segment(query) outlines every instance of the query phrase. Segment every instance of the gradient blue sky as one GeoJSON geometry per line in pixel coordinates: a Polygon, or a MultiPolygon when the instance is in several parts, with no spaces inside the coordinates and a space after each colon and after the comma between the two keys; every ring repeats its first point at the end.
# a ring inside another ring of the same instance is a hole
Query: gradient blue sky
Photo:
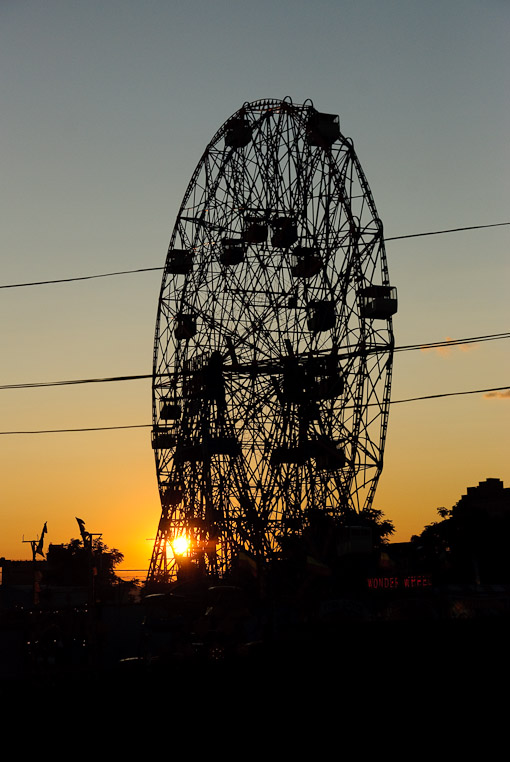
{"type": "MultiPolygon", "coordinates": [[[[430,230],[507,221],[510,178],[509,156],[510,4],[505,0],[341,0],[258,2],[133,0],[0,0],[1,243],[3,284],[162,265],[180,201],[198,160],[215,131],[246,100],[290,95],[296,103],[311,98],[318,109],[340,114],[342,132],[353,139],[388,237],[430,230]]],[[[1,437],[2,489],[0,521],[0,556],[29,557],[21,537],[34,538],[47,520],[50,542],[61,542],[77,535],[76,515],[86,520],[88,528],[125,552],[128,568],[146,568],[160,511],[148,430],[1,437]]],[[[0,291],[3,384],[150,372],[160,272],[87,282],[0,291]]],[[[468,486],[496,476],[510,486],[508,400],[475,395],[392,407],[385,469],[375,503],[395,522],[402,541],[434,519],[436,507],[455,503],[468,486]]],[[[509,227],[387,243],[391,280],[399,288],[400,308],[395,324],[397,345],[509,331],[509,227]]],[[[1,431],[149,423],[150,382],[118,384],[0,392],[1,431]]],[[[402,353],[395,357],[393,399],[510,384],[507,341],[482,344],[468,351],[402,353]]]]}

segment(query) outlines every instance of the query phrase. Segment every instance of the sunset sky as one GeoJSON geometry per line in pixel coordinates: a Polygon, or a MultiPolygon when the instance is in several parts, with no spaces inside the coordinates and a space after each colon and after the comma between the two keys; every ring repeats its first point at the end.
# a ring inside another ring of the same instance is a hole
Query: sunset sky
{"type": "MultiPolygon", "coordinates": [[[[342,134],[351,137],[371,188],[386,237],[509,221],[510,173],[510,3],[506,0],[261,0],[186,0],[2,0],[0,7],[1,276],[0,286],[163,265],[180,201],[201,154],[220,125],[246,101],[289,96],[298,104],[310,97],[319,110],[339,114],[342,134]]],[[[75,515],[125,554],[125,569],[147,569],[160,511],[149,429],[57,434],[4,434],[11,431],[149,424],[151,413],[150,380],[0,391],[1,469],[0,557],[29,558],[29,548],[21,539],[35,539],[47,520],[49,542],[64,542],[79,535],[75,515]]],[[[150,373],[161,271],[87,281],[0,290],[2,385],[150,373]]],[[[476,394],[392,405],[383,474],[374,505],[396,524],[396,540],[405,541],[435,519],[437,506],[451,507],[471,485],[495,476],[510,486],[509,396],[476,394]]],[[[394,323],[397,346],[509,332],[509,226],[387,242],[390,276],[399,293],[399,311],[394,323]]],[[[510,385],[509,341],[503,340],[446,349],[397,353],[394,365],[393,399],[510,385]]]]}

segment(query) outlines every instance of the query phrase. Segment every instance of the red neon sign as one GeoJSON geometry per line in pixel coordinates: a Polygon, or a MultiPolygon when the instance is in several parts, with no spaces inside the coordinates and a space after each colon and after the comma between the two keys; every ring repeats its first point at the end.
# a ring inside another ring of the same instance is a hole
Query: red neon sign
{"type": "Polygon", "coordinates": [[[367,579],[368,588],[375,590],[404,589],[420,589],[427,588],[432,586],[431,576],[427,574],[419,574],[417,575],[395,576],[390,576],[372,577],[367,579]]]}

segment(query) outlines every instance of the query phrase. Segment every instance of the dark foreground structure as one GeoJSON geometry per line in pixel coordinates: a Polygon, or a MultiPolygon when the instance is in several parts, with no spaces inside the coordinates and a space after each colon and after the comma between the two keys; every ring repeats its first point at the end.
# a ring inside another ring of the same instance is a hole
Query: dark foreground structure
{"type": "Polygon", "coordinates": [[[54,567],[43,562],[1,562],[3,575],[0,590],[0,678],[4,686],[80,688],[93,685],[160,686],[180,677],[206,688],[212,679],[224,685],[234,677],[260,686],[285,675],[311,683],[347,681],[369,685],[387,675],[403,684],[411,680],[436,680],[452,689],[452,680],[467,679],[474,674],[504,676],[508,670],[508,637],[510,633],[510,573],[507,550],[510,527],[510,494],[499,479],[488,479],[465,494],[451,510],[439,509],[442,518],[409,543],[383,543],[379,537],[392,526],[377,514],[375,527],[344,527],[335,536],[328,522],[314,523],[299,543],[289,544],[278,560],[260,570],[252,557],[242,553],[226,579],[199,574],[195,564],[182,564],[178,581],[144,590],[111,577],[109,585],[98,586],[96,575],[84,574],[81,554],[71,554],[78,563],[66,586],[61,565],[54,567]]]}
{"type": "Polygon", "coordinates": [[[314,570],[297,579],[285,568],[263,581],[254,577],[214,583],[209,579],[195,579],[175,583],[165,592],[149,594],[139,603],[116,602],[41,608],[14,606],[0,611],[1,677],[4,686],[63,687],[78,691],[81,687],[107,684],[158,687],[178,678],[205,687],[211,681],[248,680],[254,686],[293,675],[305,683],[373,681],[376,675],[391,673],[393,680],[406,680],[410,672],[453,676],[489,668],[500,672],[507,667],[506,643],[510,630],[510,585],[436,585],[429,575],[381,571],[375,576],[364,577],[356,591],[341,590],[333,579],[314,570]]]}

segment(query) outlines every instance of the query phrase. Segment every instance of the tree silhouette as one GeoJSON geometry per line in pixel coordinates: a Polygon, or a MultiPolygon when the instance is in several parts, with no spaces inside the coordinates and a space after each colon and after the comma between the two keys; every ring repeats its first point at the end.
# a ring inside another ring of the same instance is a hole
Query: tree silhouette
{"type": "Polygon", "coordinates": [[[365,527],[370,529],[372,533],[372,541],[375,548],[379,547],[388,543],[390,536],[396,531],[393,522],[385,518],[384,514],[381,510],[373,508],[363,510],[359,513],[349,512],[345,513],[342,517],[339,525],[342,527],[365,527]]]}
{"type": "Polygon", "coordinates": [[[438,508],[437,512],[442,520],[426,526],[419,536],[415,536],[411,539],[421,560],[445,580],[466,583],[490,583],[510,581],[510,562],[508,556],[508,546],[510,539],[510,507],[506,491],[499,480],[491,479],[481,483],[478,487],[468,489],[468,494],[463,496],[452,509],[438,508]]]}
{"type": "Polygon", "coordinates": [[[95,576],[97,587],[110,587],[119,582],[119,578],[115,575],[115,568],[124,558],[123,554],[116,548],[110,548],[99,538],[94,538],[89,547],[80,539],[71,539],[69,543],[60,545],[50,545],[47,554],[49,568],[48,581],[55,584],[68,585],[87,585],[91,573],[95,576]]]}

